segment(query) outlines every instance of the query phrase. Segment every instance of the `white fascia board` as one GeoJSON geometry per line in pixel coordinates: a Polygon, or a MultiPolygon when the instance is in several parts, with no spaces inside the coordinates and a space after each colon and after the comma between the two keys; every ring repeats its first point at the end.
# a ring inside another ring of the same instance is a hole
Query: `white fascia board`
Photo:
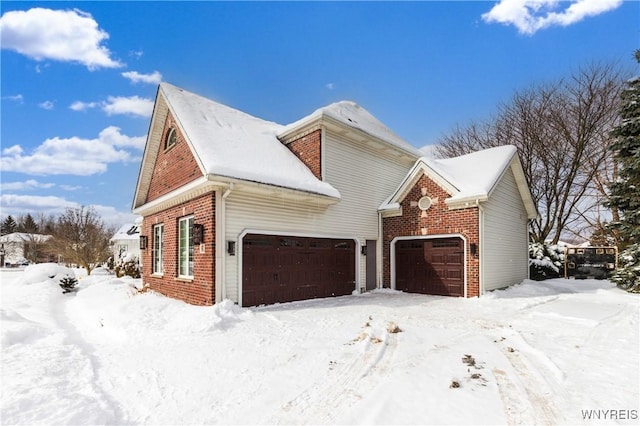
{"type": "Polygon", "coordinates": [[[341,196],[336,197],[297,189],[277,186],[269,184],[221,176],[210,176],[211,179],[228,182],[230,184],[234,184],[235,191],[242,191],[264,195],[279,194],[277,195],[285,194],[290,198],[294,200],[308,200],[323,205],[331,205],[341,201],[341,196]]]}
{"type": "Polygon", "coordinates": [[[485,194],[476,195],[460,198],[449,198],[445,200],[445,204],[447,205],[450,210],[459,209],[469,208],[479,206],[480,202],[485,202],[488,200],[488,196],[485,194]]]}
{"type": "Polygon", "coordinates": [[[390,198],[383,203],[380,207],[380,211],[388,205],[401,202],[417,182],[423,173],[426,175],[437,184],[446,192],[452,195],[459,193],[459,190],[438,173],[426,164],[422,159],[419,159],[390,198]]]}
{"type": "Polygon", "coordinates": [[[158,135],[158,120],[166,120],[167,107],[163,97],[160,96],[160,85],[157,92],[146,140],[139,171],[133,203],[134,209],[142,205],[147,194],[152,176],[152,167],[157,157],[160,135],[158,135]],[[164,118],[158,116],[162,114],[164,118]]]}
{"type": "Polygon", "coordinates": [[[134,214],[138,214],[144,216],[169,208],[187,201],[192,198],[198,195],[213,191],[221,187],[227,187],[229,183],[212,181],[208,177],[204,176],[163,195],[156,199],[142,205],[132,211],[134,214]]]}
{"type": "Polygon", "coordinates": [[[539,218],[539,213],[535,204],[528,184],[527,183],[522,165],[517,156],[511,161],[511,168],[514,174],[515,180],[526,210],[527,211],[528,219],[533,220],[539,218]]]}

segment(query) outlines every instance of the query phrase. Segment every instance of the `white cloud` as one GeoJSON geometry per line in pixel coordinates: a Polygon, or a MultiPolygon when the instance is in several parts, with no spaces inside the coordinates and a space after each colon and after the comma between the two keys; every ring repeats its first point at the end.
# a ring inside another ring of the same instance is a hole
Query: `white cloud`
{"type": "Polygon", "coordinates": [[[33,8],[26,11],[9,11],[0,17],[0,31],[2,39],[2,48],[13,50],[38,61],[49,60],[81,63],[91,70],[99,68],[113,68],[123,66],[120,62],[111,58],[111,52],[102,43],[109,38],[109,33],[99,28],[97,23],[90,14],[77,10],[55,10],[43,8],[33,8]]]}
{"type": "Polygon", "coordinates": [[[141,151],[143,150],[146,142],[146,137],[142,136],[138,137],[132,137],[125,135],[121,134],[119,128],[114,126],[110,126],[101,131],[99,135],[100,140],[108,144],[113,146],[124,147],[132,147],[141,151]]]}
{"type": "Polygon", "coordinates": [[[44,109],[47,110],[52,110],[54,107],[54,103],[51,101],[45,101],[43,102],[38,104],[39,107],[44,109]]]}
{"type": "MultiPolygon", "coordinates": [[[[49,196],[5,194],[0,194],[0,209],[4,215],[9,215],[18,216],[28,212],[32,214],[37,213],[51,214],[56,215],[62,213],[68,208],[78,208],[82,206],[79,203],[55,196],[49,196]]],[[[125,223],[135,221],[136,216],[127,211],[124,212],[116,210],[114,207],[95,204],[86,207],[92,207],[104,222],[107,226],[118,227],[125,223]]]]}
{"type": "Polygon", "coordinates": [[[53,183],[44,183],[31,179],[26,181],[20,182],[6,182],[0,183],[0,187],[3,191],[12,190],[25,190],[42,189],[46,189],[54,187],[56,185],[53,183]]]}
{"type": "Polygon", "coordinates": [[[125,114],[126,115],[134,115],[147,118],[150,117],[153,111],[153,106],[154,102],[150,99],[146,98],[141,98],[137,96],[127,97],[116,97],[110,96],[107,101],[102,104],[102,110],[109,115],[125,114]]]}
{"type": "Polygon", "coordinates": [[[567,26],[578,22],[588,17],[595,16],[617,8],[622,4],[622,0],[575,0],[568,2],[560,2],[556,0],[501,0],[488,12],[482,15],[482,19],[488,23],[499,23],[507,25],[514,25],[521,34],[531,35],[539,30],[554,26],[567,26]]]}
{"type": "Polygon", "coordinates": [[[21,94],[17,94],[19,95],[15,95],[3,96],[2,99],[4,99],[16,102],[22,104],[24,101],[23,95],[21,94]]]}
{"type": "Polygon", "coordinates": [[[107,115],[132,115],[146,118],[150,117],[153,111],[153,100],[146,98],[141,98],[137,96],[127,97],[119,97],[109,96],[107,101],[97,102],[89,102],[75,101],[68,107],[75,111],[85,111],[89,109],[100,107],[107,115]]]}
{"type": "Polygon", "coordinates": [[[26,212],[40,212],[51,213],[60,212],[69,207],[80,207],[77,203],[69,201],[59,197],[53,196],[23,195],[9,194],[3,193],[0,197],[0,205],[4,214],[20,215],[26,212]]]}
{"type": "Polygon", "coordinates": [[[46,140],[31,153],[26,156],[23,150],[18,144],[3,150],[3,155],[0,159],[0,168],[4,171],[11,171],[34,175],[75,175],[86,176],[105,172],[109,163],[136,161],[140,159],[125,148],[143,149],[145,137],[132,137],[121,134],[118,127],[109,127],[101,131],[96,139],[83,139],[78,137],[64,138],[55,137],[46,140]]]}
{"type": "Polygon", "coordinates": [[[325,89],[326,88],[330,90],[333,90],[335,88],[335,84],[333,83],[328,83],[325,85],[325,89]]]}
{"type": "Polygon", "coordinates": [[[6,148],[2,151],[3,155],[8,156],[13,156],[20,155],[23,151],[22,147],[18,145],[13,145],[12,147],[6,148]]]}
{"type": "Polygon", "coordinates": [[[100,216],[107,226],[119,228],[126,223],[132,223],[136,221],[137,216],[129,211],[119,211],[112,206],[96,205],[92,205],[89,207],[93,207],[98,215],[100,216]]]}
{"type": "Polygon", "coordinates": [[[75,101],[68,107],[71,109],[75,111],[83,111],[97,107],[100,105],[98,102],[90,102],[88,103],[80,101],[75,101]]]}
{"type": "Polygon", "coordinates": [[[59,185],[60,188],[66,191],[76,191],[84,188],[83,186],[75,185],[68,185],[62,184],[64,185],[59,185]]]}
{"type": "Polygon", "coordinates": [[[138,59],[143,56],[144,52],[141,50],[133,50],[129,52],[129,56],[131,56],[137,59],[138,59]]]}
{"type": "Polygon", "coordinates": [[[162,75],[160,72],[156,71],[150,74],[142,74],[135,71],[125,72],[121,73],[122,76],[134,83],[159,84],[162,80],[162,75]]]}

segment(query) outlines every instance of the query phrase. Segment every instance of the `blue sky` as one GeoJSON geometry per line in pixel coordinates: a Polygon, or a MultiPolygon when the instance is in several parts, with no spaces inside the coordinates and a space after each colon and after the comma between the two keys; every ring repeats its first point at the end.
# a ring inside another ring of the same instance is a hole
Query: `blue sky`
{"type": "Polygon", "coordinates": [[[595,61],[616,61],[625,69],[637,74],[632,54],[640,45],[640,2],[615,0],[583,0],[575,2],[555,2],[551,0],[503,0],[499,2],[472,1],[426,2],[69,2],[1,2],[1,216],[31,213],[57,214],[66,207],[94,206],[108,224],[118,225],[131,219],[131,206],[157,84],[166,81],[264,119],[286,125],[334,101],[355,100],[404,139],[418,147],[433,143],[455,126],[490,117],[499,103],[507,101],[514,91],[559,78],[595,61]]]}

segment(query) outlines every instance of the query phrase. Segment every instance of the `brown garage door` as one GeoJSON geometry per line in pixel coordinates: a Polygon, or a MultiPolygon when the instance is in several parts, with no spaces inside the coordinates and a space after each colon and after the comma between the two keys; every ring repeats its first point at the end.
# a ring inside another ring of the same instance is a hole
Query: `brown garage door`
{"type": "Polygon", "coordinates": [[[327,239],[269,235],[249,234],[243,238],[242,279],[242,306],[252,306],[351,294],[355,287],[355,241],[347,239],[327,239]]]}
{"type": "Polygon", "coordinates": [[[395,246],[396,289],[407,292],[451,296],[464,296],[464,246],[462,238],[450,238],[407,240],[396,241],[395,246]]]}

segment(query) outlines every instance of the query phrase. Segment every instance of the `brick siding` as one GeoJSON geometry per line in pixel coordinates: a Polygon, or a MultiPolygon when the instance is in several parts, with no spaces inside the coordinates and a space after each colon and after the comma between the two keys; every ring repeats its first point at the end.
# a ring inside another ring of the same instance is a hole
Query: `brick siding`
{"type": "Polygon", "coordinates": [[[467,297],[474,297],[479,295],[479,259],[471,255],[470,246],[473,242],[479,246],[478,211],[477,207],[453,210],[449,210],[444,201],[451,196],[427,176],[423,175],[401,203],[403,216],[383,218],[383,287],[390,287],[391,282],[390,245],[393,238],[401,236],[414,236],[418,237],[441,234],[462,234],[466,240],[467,276],[467,297]],[[432,206],[427,210],[425,216],[416,204],[423,195],[423,192],[433,200],[432,206]],[[422,233],[424,228],[427,233],[422,233]]]}
{"type": "Polygon", "coordinates": [[[215,303],[215,193],[208,193],[178,206],[144,217],[141,235],[148,236],[147,249],[142,250],[143,268],[142,280],[144,284],[148,286],[153,290],[173,298],[179,299],[194,305],[211,305],[215,303]],[[196,245],[194,249],[194,275],[192,280],[178,279],[178,228],[180,219],[189,215],[194,215],[194,223],[204,225],[204,253],[201,253],[200,246],[196,245]],[[163,259],[164,273],[162,277],[152,275],[153,227],[157,224],[164,224],[164,248],[163,259]]]}
{"type": "Polygon", "coordinates": [[[287,146],[312,172],[318,179],[322,180],[321,147],[321,130],[318,129],[287,144],[287,146]]]}
{"type": "Polygon", "coordinates": [[[202,176],[202,173],[192,153],[188,144],[177,126],[173,117],[169,114],[166,120],[163,131],[159,150],[153,170],[146,202],[151,201],[202,176]],[[177,143],[173,146],[165,150],[165,141],[169,131],[172,127],[176,128],[177,134],[177,143]]]}

